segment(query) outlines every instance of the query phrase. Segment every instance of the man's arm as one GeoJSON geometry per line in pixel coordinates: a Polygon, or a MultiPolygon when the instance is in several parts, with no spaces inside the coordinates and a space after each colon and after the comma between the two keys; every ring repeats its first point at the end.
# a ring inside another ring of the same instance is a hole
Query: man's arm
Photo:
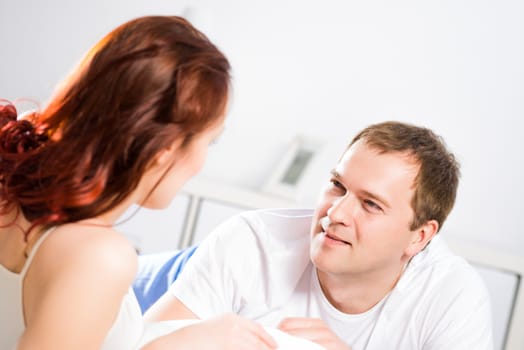
{"type": "Polygon", "coordinates": [[[170,292],[168,291],[154,304],[148,309],[144,315],[144,319],[148,322],[157,321],[161,321],[175,319],[197,319],[198,317],[189,309],[177,298],[170,292]]]}
{"type": "Polygon", "coordinates": [[[256,242],[244,220],[238,217],[233,217],[220,225],[202,241],[178,277],[163,296],[158,299],[146,313],[145,317],[149,321],[198,318],[206,319],[227,313],[235,313],[242,299],[244,285],[249,283],[245,276],[252,276],[245,271],[257,270],[255,265],[258,261],[251,252],[257,249],[256,242]]]}

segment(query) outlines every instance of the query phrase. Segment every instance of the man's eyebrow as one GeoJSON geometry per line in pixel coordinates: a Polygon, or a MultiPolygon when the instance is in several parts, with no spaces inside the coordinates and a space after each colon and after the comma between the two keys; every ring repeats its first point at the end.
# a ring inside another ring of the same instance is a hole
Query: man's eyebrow
{"type": "Polygon", "coordinates": [[[382,204],[388,208],[391,208],[390,204],[383,198],[380,196],[371,192],[364,190],[360,191],[366,196],[371,198],[382,203],[382,204]]]}
{"type": "MultiPolygon", "coordinates": [[[[391,205],[385,199],[378,195],[374,193],[370,192],[366,190],[361,190],[363,191],[360,191],[364,196],[369,197],[381,203],[388,208],[391,208],[391,205]]],[[[336,169],[332,169],[330,172],[332,176],[338,179],[342,178],[340,174],[336,169]]]]}

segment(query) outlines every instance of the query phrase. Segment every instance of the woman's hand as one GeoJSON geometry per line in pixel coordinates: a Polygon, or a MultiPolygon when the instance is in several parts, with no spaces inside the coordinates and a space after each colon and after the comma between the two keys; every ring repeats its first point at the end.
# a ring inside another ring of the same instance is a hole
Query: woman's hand
{"type": "Polygon", "coordinates": [[[322,346],[327,350],[351,350],[351,348],[346,344],[327,326],[325,322],[317,318],[287,318],[282,320],[278,326],[279,329],[291,335],[306,339],[316,343],[322,346]]]}

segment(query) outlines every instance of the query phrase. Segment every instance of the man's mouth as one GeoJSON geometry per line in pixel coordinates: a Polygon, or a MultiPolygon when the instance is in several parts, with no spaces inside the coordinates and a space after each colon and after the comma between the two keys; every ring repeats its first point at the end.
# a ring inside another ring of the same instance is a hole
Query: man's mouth
{"type": "Polygon", "coordinates": [[[326,239],[333,243],[340,244],[351,245],[351,243],[345,240],[331,232],[330,233],[329,227],[331,223],[328,217],[323,217],[320,221],[321,231],[324,235],[326,239]]]}
{"type": "Polygon", "coordinates": [[[325,237],[331,241],[348,245],[350,245],[352,244],[336,236],[326,233],[325,232],[325,237]]]}

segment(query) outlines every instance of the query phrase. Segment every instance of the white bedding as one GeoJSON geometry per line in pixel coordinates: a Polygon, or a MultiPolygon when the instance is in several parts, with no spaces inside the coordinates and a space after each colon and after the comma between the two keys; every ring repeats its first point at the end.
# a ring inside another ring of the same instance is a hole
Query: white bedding
{"type": "MultiPolygon", "coordinates": [[[[175,320],[171,321],[165,321],[145,324],[145,328],[138,349],[140,348],[152,340],[160,336],[165,335],[173,331],[200,321],[201,320],[175,320]]],[[[266,331],[274,338],[278,345],[277,350],[294,350],[298,349],[305,350],[323,350],[324,348],[317,344],[310,341],[287,334],[273,327],[265,327],[266,331]]]]}

